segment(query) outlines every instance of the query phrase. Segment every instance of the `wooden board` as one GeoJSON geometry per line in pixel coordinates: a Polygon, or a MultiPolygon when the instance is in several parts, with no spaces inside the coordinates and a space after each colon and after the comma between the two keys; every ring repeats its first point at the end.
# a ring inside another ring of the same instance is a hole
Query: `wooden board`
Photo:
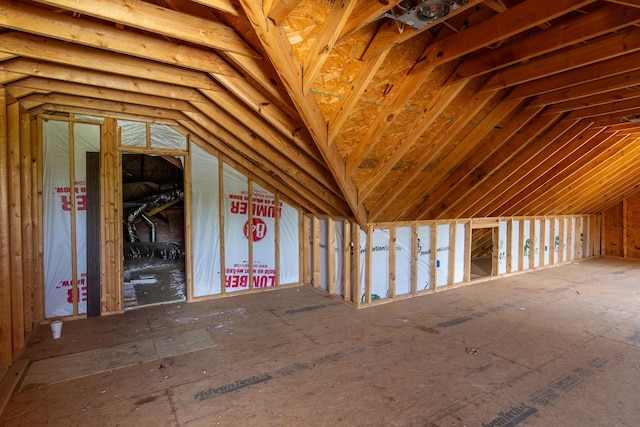
{"type": "Polygon", "coordinates": [[[19,359],[10,366],[0,383],[0,414],[2,414],[11,397],[26,369],[29,361],[26,359],[19,359]]]}
{"type": "MultiPolygon", "coordinates": [[[[104,348],[66,355],[32,362],[21,386],[20,390],[35,388],[42,384],[51,384],[92,375],[146,362],[179,355],[211,347],[215,345],[213,340],[205,328],[188,331],[160,337],[122,344],[104,348]]],[[[62,335],[60,339],[64,339],[64,325],[62,335]]]]}

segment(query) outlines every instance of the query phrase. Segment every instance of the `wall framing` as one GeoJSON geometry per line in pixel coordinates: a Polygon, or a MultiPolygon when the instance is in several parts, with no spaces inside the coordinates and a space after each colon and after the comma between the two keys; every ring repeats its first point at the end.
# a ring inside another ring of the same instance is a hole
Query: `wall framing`
{"type": "MultiPolygon", "coordinates": [[[[433,293],[543,268],[548,268],[601,255],[601,215],[570,215],[535,217],[508,217],[368,224],[366,232],[354,223],[349,223],[351,230],[344,236],[350,236],[350,241],[344,244],[352,249],[342,254],[350,265],[342,293],[336,293],[334,289],[341,288],[334,283],[324,289],[319,285],[321,275],[332,273],[334,268],[330,262],[320,266],[320,239],[316,238],[320,229],[320,221],[336,222],[337,218],[308,215],[305,220],[305,241],[310,243],[304,246],[306,268],[313,268],[313,273],[304,274],[305,281],[320,291],[359,308],[367,307],[433,293]],[[429,268],[430,284],[429,289],[418,289],[417,277],[418,251],[418,227],[430,227],[430,266],[437,265],[436,248],[449,247],[445,284],[438,285],[435,268],[429,268]],[[470,279],[471,229],[494,229],[492,276],[475,279],[470,279]],[[374,274],[373,251],[373,230],[389,230],[387,278],[389,289],[387,298],[373,299],[373,281],[381,278],[374,274]],[[398,273],[395,268],[396,260],[397,230],[406,227],[411,228],[410,293],[399,295],[396,291],[398,273]],[[518,250],[516,254],[512,248],[513,237],[518,235],[519,249],[524,246],[525,221],[529,222],[528,226],[530,245],[527,250],[518,250]],[[438,225],[449,225],[449,231],[445,242],[440,241],[435,230],[438,225]],[[460,231],[457,225],[464,225],[464,242],[461,246],[456,236],[460,231]],[[462,280],[455,280],[455,269],[462,267],[462,280]],[[504,233],[499,232],[500,224],[505,224],[504,233]],[[464,266],[456,266],[456,260],[462,260],[464,266]],[[505,248],[504,255],[500,255],[501,246],[505,248]],[[513,259],[518,259],[517,269],[514,265],[513,259]],[[564,234],[565,228],[568,232],[566,240],[564,234]],[[529,264],[522,263],[526,259],[529,264]]],[[[327,251],[331,253],[337,249],[329,238],[327,251]]]]}

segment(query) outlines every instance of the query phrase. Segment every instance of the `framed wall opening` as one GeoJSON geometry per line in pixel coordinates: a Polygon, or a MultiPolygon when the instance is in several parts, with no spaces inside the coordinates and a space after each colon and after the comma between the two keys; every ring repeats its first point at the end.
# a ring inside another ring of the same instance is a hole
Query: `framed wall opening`
{"type": "Polygon", "coordinates": [[[129,309],[141,306],[182,301],[186,301],[185,248],[184,162],[182,156],[135,154],[122,153],[123,244],[124,308],[129,309]]]}
{"type": "Polygon", "coordinates": [[[470,279],[472,280],[490,277],[494,276],[495,267],[494,262],[495,256],[495,241],[497,237],[498,227],[491,227],[489,228],[473,228],[471,231],[471,238],[470,273],[470,279]]]}

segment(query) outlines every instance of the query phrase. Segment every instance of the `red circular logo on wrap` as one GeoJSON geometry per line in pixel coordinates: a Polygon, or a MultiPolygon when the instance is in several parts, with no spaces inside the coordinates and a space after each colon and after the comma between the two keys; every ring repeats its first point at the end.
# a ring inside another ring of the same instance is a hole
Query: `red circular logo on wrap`
{"type": "MultiPolygon", "coordinates": [[[[253,218],[252,221],[251,234],[252,232],[252,239],[254,242],[262,240],[266,236],[267,230],[267,225],[262,219],[258,218],[253,218]]],[[[244,226],[244,234],[246,238],[249,238],[249,222],[247,221],[244,226]]]]}

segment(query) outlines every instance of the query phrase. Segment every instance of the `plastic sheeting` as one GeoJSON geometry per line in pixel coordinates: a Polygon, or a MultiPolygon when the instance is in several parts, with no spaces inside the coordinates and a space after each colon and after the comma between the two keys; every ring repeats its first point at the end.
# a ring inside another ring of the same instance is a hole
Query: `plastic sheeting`
{"type": "Polygon", "coordinates": [[[437,232],[437,236],[436,245],[437,249],[436,258],[436,288],[447,286],[449,281],[448,279],[449,267],[450,235],[450,224],[439,224],[436,226],[437,232]]]}
{"type": "Polygon", "coordinates": [[[282,201],[280,216],[280,225],[279,229],[280,235],[280,250],[279,279],[281,285],[290,284],[296,284],[300,282],[300,276],[299,259],[300,255],[299,234],[299,211],[288,204],[282,201]]]}
{"type": "Polygon", "coordinates": [[[550,249],[552,244],[551,237],[551,221],[545,218],[545,226],[544,241],[542,247],[544,251],[544,264],[545,266],[550,264],[550,249]]]}
{"type": "MultiPolygon", "coordinates": [[[[274,195],[256,183],[252,184],[251,199],[249,204],[249,182],[247,177],[229,165],[224,163],[223,172],[225,283],[226,292],[276,286],[275,231],[275,220],[278,210],[280,215],[280,284],[299,283],[299,212],[294,208],[281,200],[277,208],[274,195]],[[251,240],[253,264],[249,266],[249,244],[251,240]],[[250,268],[254,282],[249,284],[250,268]],[[252,215],[252,223],[249,225],[249,208],[252,215]]],[[[221,294],[221,251],[219,191],[219,160],[196,144],[192,144],[191,155],[192,185],[192,206],[194,293],[196,297],[221,294]]]]}
{"type": "Polygon", "coordinates": [[[431,249],[430,245],[431,239],[430,237],[431,233],[431,226],[418,226],[418,260],[417,283],[417,291],[429,290],[431,286],[430,267],[431,269],[431,249]]]}
{"type": "MultiPolygon", "coordinates": [[[[254,288],[261,288],[276,286],[275,234],[275,223],[276,209],[280,209],[280,206],[276,207],[274,195],[254,182],[253,184],[252,198],[253,216],[252,236],[253,246],[253,284],[254,288]]],[[[248,224],[243,224],[243,233],[245,238],[249,238],[248,224]]]]}
{"type": "Polygon", "coordinates": [[[505,221],[500,221],[499,225],[498,234],[499,241],[498,242],[498,274],[505,274],[507,271],[507,261],[506,257],[507,251],[507,235],[508,223],[505,221]]]}
{"type": "Polygon", "coordinates": [[[43,211],[45,316],[48,318],[74,315],[74,302],[72,289],[73,281],[73,263],[75,263],[77,274],[76,278],[78,293],[76,297],[79,314],[86,313],[86,181],[86,153],[100,151],[100,126],[82,123],[73,123],[74,175],[74,185],[70,185],[70,123],[65,121],[45,120],[43,124],[43,211]],[[71,209],[73,196],[75,207],[75,227],[76,239],[75,244],[76,258],[72,259],[71,209]]]}
{"type": "Polygon", "coordinates": [[[521,239],[519,231],[520,227],[520,220],[512,220],[512,235],[511,248],[510,248],[512,256],[511,257],[511,271],[514,272],[520,271],[521,267],[519,264],[519,255],[521,248],[521,239]]]}
{"type": "Polygon", "coordinates": [[[522,270],[526,270],[530,268],[530,251],[534,250],[532,244],[530,237],[530,220],[524,220],[524,228],[522,236],[522,245],[523,261],[522,270]]]}
{"type": "Polygon", "coordinates": [[[199,297],[207,295],[221,294],[221,266],[219,214],[220,214],[218,176],[219,167],[217,158],[195,144],[191,144],[191,173],[192,247],[194,297],[199,297]]]}
{"type": "Polygon", "coordinates": [[[395,289],[395,295],[405,295],[411,293],[411,227],[399,227],[396,231],[396,257],[395,274],[396,278],[395,289]]]}
{"type": "MultiPolygon", "coordinates": [[[[165,148],[186,150],[187,140],[185,136],[181,134],[171,127],[163,124],[151,123],[149,126],[150,131],[149,140],[152,148],[165,148]]],[[[117,121],[117,125],[121,130],[121,146],[146,147],[147,143],[147,122],[124,120],[121,119],[117,121]]]]}
{"type": "Polygon", "coordinates": [[[465,265],[464,267],[465,259],[465,251],[464,253],[466,234],[465,235],[467,224],[456,224],[455,258],[454,275],[453,279],[454,283],[459,283],[464,281],[465,265]]]}
{"type": "Polygon", "coordinates": [[[373,271],[371,280],[372,300],[377,300],[389,297],[389,229],[374,229],[372,239],[372,249],[371,251],[373,271]]]}

